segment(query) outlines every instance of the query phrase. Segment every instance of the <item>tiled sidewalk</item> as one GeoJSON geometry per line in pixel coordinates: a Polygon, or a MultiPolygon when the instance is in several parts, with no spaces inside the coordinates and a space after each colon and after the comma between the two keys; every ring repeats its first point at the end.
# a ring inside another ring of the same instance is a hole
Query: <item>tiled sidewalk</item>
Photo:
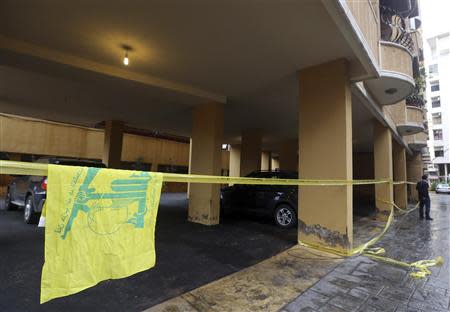
{"type": "MultiPolygon", "coordinates": [[[[278,311],[282,312],[307,311],[337,311],[341,312],[362,311],[395,311],[399,312],[412,311],[422,312],[449,311],[450,297],[450,196],[441,195],[432,197],[432,216],[436,219],[431,222],[418,220],[418,211],[397,218],[388,232],[377,245],[386,249],[386,256],[402,261],[411,262],[443,256],[445,261],[443,266],[431,268],[433,274],[423,279],[414,279],[409,276],[410,271],[404,268],[374,261],[364,256],[360,256],[343,259],[324,253],[297,246],[255,265],[150,308],[147,312],[206,311],[278,311]]],[[[381,231],[385,223],[367,219],[355,221],[355,245],[365,242],[381,231]]]]}
{"type": "Polygon", "coordinates": [[[434,258],[439,255],[444,257],[444,266],[432,268],[432,275],[424,279],[412,279],[407,269],[377,262],[361,256],[348,259],[333,270],[305,292],[283,308],[282,311],[341,311],[396,311],[400,312],[409,311],[425,312],[444,311],[450,311],[450,255],[450,196],[440,195],[432,197],[432,215],[435,220],[431,222],[418,220],[418,214],[415,210],[410,214],[397,219],[392,228],[381,241],[378,245],[385,248],[389,257],[409,262],[434,258]]]}

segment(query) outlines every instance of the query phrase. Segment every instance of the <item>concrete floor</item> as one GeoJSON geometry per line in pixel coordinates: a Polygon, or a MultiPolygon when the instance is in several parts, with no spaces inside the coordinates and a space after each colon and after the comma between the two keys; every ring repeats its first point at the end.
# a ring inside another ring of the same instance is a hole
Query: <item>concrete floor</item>
{"type": "MultiPolygon", "coordinates": [[[[406,269],[374,261],[362,256],[343,259],[336,259],[295,245],[296,239],[296,230],[287,231],[276,228],[270,221],[253,220],[246,218],[228,218],[221,226],[207,227],[186,222],[186,200],[182,194],[166,195],[162,198],[157,228],[157,266],[153,269],[122,280],[107,281],[83,292],[42,305],[38,304],[40,275],[43,259],[43,230],[23,224],[21,212],[0,211],[0,272],[2,279],[0,286],[0,311],[142,311],[149,307],[151,311],[282,311],[415,311],[419,312],[450,311],[450,195],[432,195],[432,210],[433,222],[419,221],[417,211],[396,219],[392,227],[378,245],[386,248],[388,257],[410,262],[444,256],[445,266],[432,268],[433,274],[425,279],[417,280],[410,278],[406,269]]],[[[370,218],[358,218],[355,222],[355,240],[362,243],[382,229],[383,224],[370,218]]]]}
{"type": "Polygon", "coordinates": [[[121,280],[105,281],[94,287],[77,294],[52,301],[39,306],[40,280],[44,251],[44,230],[36,227],[24,224],[22,220],[22,211],[10,211],[0,210],[0,275],[2,280],[0,284],[0,311],[141,311],[170,298],[174,297],[269,258],[293,246],[297,240],[297,229],[283,230],[276,227],[270,221],[247,218],[229,217],[220,226],[208,227],[186,222],[187,204],[184,194],[164,194],[161,201],[156,232],[157,264],[155,268],[121,280]]]}
{"type": "MultiPolygon", "coordinates": [[[[296,246],[271,258],[251,267],[150,308],[145,312],[160,312],[253,311],[308,312],[395,311],[399,312],[410,311],[422,312],[449,311],[450,295],[450,243],[450,196],[444,195],[432,196],[432,215],[436,221],[418,221],[418,210],[407,215],[396,217],[395,222],[384,237],[377,245],[386,249],[388,257],[409,262],[433,258],[439,255],[444,256],[445,264],[441,267],[431,267],[432,275],[424,279],[414,279],[409,276],[410,271],[404,268],[374,261],[364,256],[338,259],[334,256],[296,246]]],[[[368,217],[355,221],[355,239],[361,243],[380,232],[385,225],[368,217]]]]}

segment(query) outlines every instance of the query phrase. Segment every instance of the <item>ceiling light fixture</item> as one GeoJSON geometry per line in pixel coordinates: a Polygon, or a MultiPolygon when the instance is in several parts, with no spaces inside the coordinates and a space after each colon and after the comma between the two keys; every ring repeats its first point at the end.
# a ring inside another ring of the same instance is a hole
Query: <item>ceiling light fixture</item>
{"type": "Polygon", "coordinates": [[[132,47],[128,45],[124,44],[122,44],[121,47],[125,52],[123,60],[123,64],[126,66],[130,65],[129,64],[129,58],[128,53],[132,51],[132,47]]]}
{"type": "Polygon", "coordinates": [[[392,95],[396,93],[397,93],[398,90],[395,88],[388,88],[390,89],[386,89],[385,92],[387,94],[392,95]]]}
{"type": "Polygon", "coordinates": [[[123,59],[123,64],[125,65],[129,65],[128,50],[127,52],[126,50],[125,55],[123,59]]]}

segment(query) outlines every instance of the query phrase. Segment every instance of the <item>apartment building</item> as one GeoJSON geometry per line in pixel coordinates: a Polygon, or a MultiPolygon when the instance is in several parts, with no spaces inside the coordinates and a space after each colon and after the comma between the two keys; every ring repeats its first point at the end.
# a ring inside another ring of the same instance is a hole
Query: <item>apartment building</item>
{"type": "MultiPolygon", "coordinates": [[[[300,178],[344,180],[361,179],[418,180],[423,172],[422,150],[426,145],[422,91],[420,81],[423,58],[418,5],[417,0],[391,0],[237,1],[135,2],[117,0],[108,2],[42,1],[37,5],[25,6],[17,2],[2,2],[0,13],[0,77],[1,83],[0,112],[86,126],[104,125],[103,161],[110,167],[120,167],[124,126],[191,137],[189,168],[191,174],[221,175],[222,144],[230,144],[230,172],[242,176],[261,168],[262,153],[273,155],[281,169],[298,170],[300,178]]],[[[331,245],[346,252],[353,246],[353,213],[364,205],[372,206],[382,217],[389,213],[393,201],[404,208],[415,193],[404,185],[381,184],[359,187],[348,186],[312,186],[299,189],[299,235],[303,241],[321,245],[331,245]]],[[[220,204],[218,185],[190,184],[188,220],[205,225],[214,225],[219,223],[220,204]]]]}
{"type": "Polygon", "coordinates": [[[430,160],[427,170],[432,178],[436,180],[449,181],[450,167],[449,168],[450,160],[450,33],[447,32],[427,39],[427,58],[427,106],[429,125],[430,125],[428,134],[429,138],[428,143],[428,148],[430,160]]]}

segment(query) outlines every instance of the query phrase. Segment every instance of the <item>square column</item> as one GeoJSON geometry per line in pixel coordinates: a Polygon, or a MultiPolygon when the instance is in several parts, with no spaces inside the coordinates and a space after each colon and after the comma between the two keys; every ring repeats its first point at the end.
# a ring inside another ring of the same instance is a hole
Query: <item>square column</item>
{"type": "MultiPolygon", "coordinates": [[[[407,181],[406,158],[406,151],[404,147],[393,141],[393,169],[394,181],[407,181]]],[[[406,209],[408,204],[407,197],[407,184],[399,184],[394,186],[394,201],[396,205],[403,209],[406,209]]]]}
{"type": "Polygon", "coordinates": [[[279,156],[279,160],[280,170],[297,171],[298,167],[298,141],[296,138],[295,140],[291,140],[283,142],[280,147],[279,156]]]}
{"type": "MultiPolygon", "coordinates": [[[[352,107],[350,85],[347,63],[342,59],[328,63],[304,69],[299,72],[299,151],[299,173],[300,179],[328,179],[351,180],[353,175],[352,170],[352,107]]],[[[329,246],[344,252],[352,249],[353,235],[353,219],[352,188],[351,184],[343,186],[299,186],[299,240],[314,245],[322,245],[329,246]]]]}
{"type": "MultiPolygon", "coordinates": [[[[407,162],[407,173],[408,181],[411,182],[417,182],[421,180],[421,176],[423,175],[423,166],[422,157],[421,153],[415,153],[407,162]]],[[[417,191],[415,187],[415,185],[408,185],[409,191],[410,196],[412,201],[416,202],[419,200],[417,191]]]]}
{"type": "Polygon", "coordinates": [[[262,137],[260,131],[255,129],[243,130],[242,135],[241,153],[240,162],[240,175],[244,176],[256,170],[261,170],[261,164],[262,142],[262,137]]]}
{"type": "MultiPolygon", "coordinates": [[[[207,104],[196,106],[193,112],[193,119],[190,172],[193,174],[221,176],[222,154],[221,148],[223,133],[224,122],[223,119],[223,105],[218,103],[207,103],[207,104]]],[[[220,184],[207,184],[191,183],[190,187],[188,217],[189,221],[206,225],[213,225],[219,223],[220,206],[220,184]]]]}
{"type": "MultiPolygon", "coordinates": [[[[374,122],[374,178],[377,180],[393,180],[392,136],[389,128],[385,127],[378,122],[374,122]]],[[[391,209],[391,205],[385,202],[390,203],[394,201],[393,187],[391,183],[375,184],[375,195],[376,207],[383,215],[388,215],[391,209]]]]}
{"type": "Polygon", "coordinates": [[[121,166],[121,157],[122,151],[123,135],[124,125],[122,121],[114,120],[105,121],[104,144],[103,155],[102,159],[104,164],[109,168],[114,168],[119,169],[121,166]]]}
{"type": "Polygon", "coordinates": [[[240,165],[241,151],[241,147],[240,145],[232,144],[234,145],[230,145],[230,157],[229,172],[229,176],[232,177],[239,177],[240,175],[240,165]]]}
{"type": "Polygon", "coordinates": [[[271,170],[271,153],[269,152],[262,152],[261,157],[261,170],[271,170]]]}

